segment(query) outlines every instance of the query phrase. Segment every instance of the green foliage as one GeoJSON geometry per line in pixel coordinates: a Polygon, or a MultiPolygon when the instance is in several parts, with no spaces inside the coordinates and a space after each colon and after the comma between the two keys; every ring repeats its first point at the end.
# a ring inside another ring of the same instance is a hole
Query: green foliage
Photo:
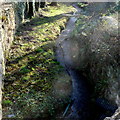
{"type": "Polygon", "coordinates": [[[88,4],[80,2],[79,1],[78,5],[80,8],[84,8],[84,7],[88,6],[88,4]]]}
{"type": "Polygon", "coordinates": [[[110,7],[105,15],[111,15],[118,12],[119,15],[120,9],[120,2],[117,3],[110,7]]]}
{"type": "Polygon", "coordinates": [[[12,105],[12,101],[8,100],[3,100],[2,103],[5,107],[6,106],[12,105]]]}
{"type": "Polygon", "coordinates": [[[114,8],[114,10],[120,12],[120,0],[114,8]]]}
{"type": "Polygon", "coordinates": [[[29,73],[30,71],[28,68],[24,67],[22,67],[20,71],[20,73],[25,74],[25,73],[29,73]]]}

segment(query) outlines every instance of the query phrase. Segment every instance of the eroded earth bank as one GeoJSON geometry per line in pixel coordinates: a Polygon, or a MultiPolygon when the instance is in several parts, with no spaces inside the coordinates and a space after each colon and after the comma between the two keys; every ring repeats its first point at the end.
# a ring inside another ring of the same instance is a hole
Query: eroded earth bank
{"type": "Polygon", "coordinates": [[[120,46],[118,24],[118,11],[114,10],[118,8],[116,8],[114,3],[90,3],[87,8],[83,10],[79,8],[75,4],[74,7],[79,11],[71,17],[65,29],[61,34],[57,40],[57,56],[58,60],[61,64],[66,70],[71,77],[72,81],[72,97],[71,95],[72,102],[68,117],[66,117],[66,120],[94,120],[113,119],[119,119],[117,114],[116,116],[117,118],[113,117],[109,118],[115,111],[119,105],[119,82],[120,78],[119,74],[120,70],[119,68],[120,62],[119,64],[120,46]]]}

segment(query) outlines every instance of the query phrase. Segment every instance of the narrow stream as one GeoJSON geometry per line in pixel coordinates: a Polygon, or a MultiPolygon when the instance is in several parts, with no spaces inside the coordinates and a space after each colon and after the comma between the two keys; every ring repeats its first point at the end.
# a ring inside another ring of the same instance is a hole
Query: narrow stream
{"type": "Polygon", "coordinates": [[[78,12],[74,13],[73,17],[71,17],[66,26],[66,28],[61,34],[57,40],[57,48],[56,52],[57,56],[57,59],[61,64],[68,72],[71,77],[72,81],[72,86],[73,90],[72,99],[73,103],[71,107],[71,111],[72,111],[68,117],[66,119],[76,120],[78,119],[83,120],[88,119],[90,115],[88,114],[90,101],[90,95],[88,87],[87,81],[80,73],[80,72],[74,69],[71,69],[69,66],[69,64],[72,64],[72,62],[69,56],[69,53],[68,53],[71,48],[70,47],[68,39],[67,39],[70,35],[74,29],[76,20],[77,20],[77,17],[74,17],[74,15],[75,15],[81,12],[81,11],[82,10],[75,5],[73,6],[78,10],[76,11],[78,12]]]}

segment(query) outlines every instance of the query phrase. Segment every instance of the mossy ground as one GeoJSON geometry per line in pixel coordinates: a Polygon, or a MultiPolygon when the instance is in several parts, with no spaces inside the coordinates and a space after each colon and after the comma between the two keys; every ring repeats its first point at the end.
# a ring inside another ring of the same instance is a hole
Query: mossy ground
{"type": "Polygon", "coordinates": [[[63,71],[65,71],[63,69],[56,60],[54,51],[55,49],[55,40],[59,35],[61,31],[65,28],[66,23],[69,18],[62,15],[64,13],[72,12],[75,10],[73,7],[60,4],[59,6],[55,7],[48,6],[48,7],[40,10],[43,16],[39,16],[34,18],[28,22],[25,23],[20,26],[17,31],[15,37],[15,39],[11,48],[10,52],[10,56],[7,60],[6,67],[5,85],[3,92],[3,117],[7,117],[7,115],[14,114],[14,116],[12,117],[19,118],[42,118],[46,117],[46,118],[54,115],[56,107],[64,105],[65,102],[66,104],[66,98],[63,99],[65,100],[59,100],[55,98],[51,95],[53,91],[52,92],[53,86],[53,81],[55,81],[57,76],[63,71]]]}

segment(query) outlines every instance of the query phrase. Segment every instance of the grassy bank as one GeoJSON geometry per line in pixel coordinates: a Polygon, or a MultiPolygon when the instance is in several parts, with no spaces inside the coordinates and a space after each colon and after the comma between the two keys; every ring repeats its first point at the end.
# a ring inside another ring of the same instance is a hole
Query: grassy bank
{"type": "MultiPolygon", "coordinates": [[[[9,115],[13,115],[12,117],[16,119],[17,118],[22,118],[20,119],[27,118],[45,118],[49,117],[53,118],[56,108],[64,106],[64,104],[68,102],[66,99],[66,96],[64,96],[56,98],[54,95],[54,91],[53,82],[54,82],[60,77],[59,74],[63,74],[66,76],[63,69],[56,60],[54,50],[55,52],[55,39],[59,36],[60,32],[64,29],[67,22],[69,18],[68,17],[64,17],[63,13],[67,13],[71,12],[75,10],[73,7],[60,4],[56,7],[49,6],[46,8],[39,10],[42,14],[25,23],[20,26],[17,31],[15,37],[15,39],[11,48],[10,52],[10,56],[11,57],[7,58],[6,69],[5,83],[3,93],[3,116],[4,118],[8,116],[9,115]]],[[[67,76],[65,81],[69,80],[69,77],[67,76]]]]}

